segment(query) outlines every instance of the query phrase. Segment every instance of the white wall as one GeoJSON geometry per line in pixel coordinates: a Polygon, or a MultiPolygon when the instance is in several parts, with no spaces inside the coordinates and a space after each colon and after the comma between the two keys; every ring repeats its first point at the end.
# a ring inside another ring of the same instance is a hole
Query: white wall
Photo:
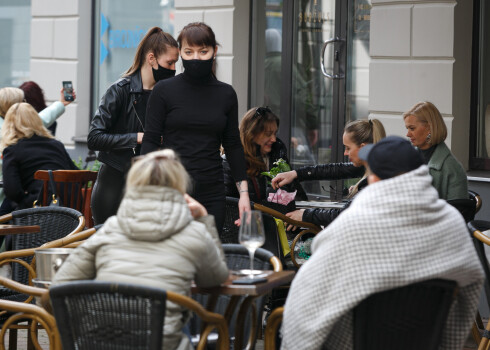
{"type": "Polygon", "coordinates": [[[75,0],[32,0],[31,43],[31,59],[30,63],[31,79],[39,84],[45,92],[45,96],[48,104],[59,99],[63,80],[71,80],[77,94],[77,100],[68,106],[65,113],[58,121],[56,137],[67,145],[74,145],[73,137],[88,134],[90,94],[91,88],[90,84],[91,74],[90,64],[91,58],[91,1],[75,0]]]}
{"type": "Polygon", "coordinates": [[[467,6],[470,0],[452,1],[428,1],[372,0],[370,44],[370,53],[372,60],[370,66],[370,97],[369,101],[370,117],[379,118],[384,124],[388,134],[396,134],[404,137],[406,133],[401,114],[417,102],[426,100],[434,103],[443,115],[448,129],[448,137],[446,142],[466,168],[468,163],[470,66],[471,50],[471,6],[467,6]]]}

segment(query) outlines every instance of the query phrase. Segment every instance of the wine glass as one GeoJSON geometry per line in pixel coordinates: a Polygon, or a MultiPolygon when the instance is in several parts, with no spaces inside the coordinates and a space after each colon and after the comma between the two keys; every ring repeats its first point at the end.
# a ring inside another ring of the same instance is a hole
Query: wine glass
{"type": "Polygon", "coordinates": [[[250,259],[250,270],[243,272],[249,274],[250,278],[253,278],[255,274],[260,274],[262,271],[255,271],[253,267],[254,258],[254,254],[256,249],[264,244],[265,240],[264,225],[263,227],[262,213],[259,211],[254,210],[250,211],[243,212],[239,232],[239,243],[246,247],[249,253],[250,259]]]}

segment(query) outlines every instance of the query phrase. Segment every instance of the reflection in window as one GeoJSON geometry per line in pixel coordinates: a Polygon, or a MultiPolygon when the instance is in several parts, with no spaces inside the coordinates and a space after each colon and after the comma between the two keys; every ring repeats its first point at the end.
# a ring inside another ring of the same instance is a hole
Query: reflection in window
{"type": "MultiPolygon", "coordinates": [[[[476,129],[477,133],[476,142],[476,158],[490,158],[490,64],[488,64],[490,57],[490,26],[488,22],[483,19],[489,19],[490,13],[490,4],[486,1],[480,1],[480,20],[478,53],[478,101],[476,129]]],[[[484,168],[488,170],[488,166],[476,166],[479,168],[484,168]]],[[[479,11],[476,7],[475,11],[479,11]]],[[[476,164],[484,164],[479,162],[476,164]]]]}
{"type": "Polygon", "coordinates": [[[4,0],[0,2],[0,48],[0,87],[12,86],[15,87],[19,86],[24,82],[29,80],[30,74],[30,35],[31,13],[31,0],[4,0]]]}
{"type": "Polygon", "coordinates": [[[115,81],[131,66],[137,46],[150,27],[158,26],[174,36],[174,0],[142,0],[138,1],[128,0],[113,1],[109,0],[98,0],[97,5],[98,31],[94,48],[98,55],[95,65],[95,89],[94,109],[109,86],[115,81]]]}
{"type": "Polygon", "coordinates": [[[347,73],[348,78],[346,81],[346,122],[353,120],[368,118],[369,113],[368,105],[369,99],[369,66],[370,62],[369,47],[370,23],[371,0],[356,0],[350,2],[348,20],[348,24],[347,73]]]}

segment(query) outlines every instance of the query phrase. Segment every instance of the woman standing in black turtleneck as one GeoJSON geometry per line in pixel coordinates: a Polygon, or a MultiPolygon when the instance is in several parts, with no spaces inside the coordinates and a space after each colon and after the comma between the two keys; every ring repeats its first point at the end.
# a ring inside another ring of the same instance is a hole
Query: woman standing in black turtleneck
{"type": "Polygon", "coordinates": [[[183,28],[177,40],[184,68],[184,73],[156,84],[148,102],[146,121],[141,153],[145,154],[161,147],[170,148],[178,153],[183,164],[193,179],[193,187],[191,192],[194,198],[204,205],[209,213],[214,215],[217,227],[220,232],[224,222],[225,200],[225,191],[223,181],[223,172],[220,154],[220,145],[224,147],[240,196],[239,205],[240,213],[250,210],[244,153],[238,130],[238,103],[236,94],[232,86],[217,80],[213,72],[213,66],[217,51],[217,44],[214,33],[210,27],[203,23],[199,22],[189,24],[183,28]]]}

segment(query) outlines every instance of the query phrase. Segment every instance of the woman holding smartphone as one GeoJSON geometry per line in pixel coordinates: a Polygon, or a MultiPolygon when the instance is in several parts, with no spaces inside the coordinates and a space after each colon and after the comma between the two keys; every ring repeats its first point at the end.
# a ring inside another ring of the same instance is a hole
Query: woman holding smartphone
{"type": "Polygon", "coordinates": [[[122,199],[125,177],[130,167],[132,157],[140,154],[140,147],[143,137],[147,102],[151,92],[157,81],[175,76],[175,64],[178,59],[178,45],[173,37],[158,27],[152,27],[141,41],[137,49],[132,66],[124,73],[123,77],[111,85],[102,98],[96,114],[92,120],[88,137],[88,149],[99,151],[98,159],[102,164],[92,192],[91,203],[92,211],[95,225],[102,224],[110,216],[115,215],[122,199]]]}
{"type": "Polygon", "coordinates": [[[223,171],[220,153],[220,145],[224,147],[240,196],[239,205],[240,214],[250,208],[244,153],[238,130],[238,103],[236,93],[232,86],[217,80],[213,72],[213,67],[217,52],[217,44],[213,30],[203,22],[189,23],[183,28],[178,38],[179,47],[184,69],[183,73],[172,79],[160,82],[155,86],[149,100],[146,121],[146,131],[143,139],[142,154],[153,151],[161,147],[161,139],[165,148],[170,148],[177,152],[184,166],[193,179],[192,196],[206,207],[207,211],[215,217],[217,227],[220,232],[224,223],[225,201],[225,191],[223,183],[223,171]]]}

